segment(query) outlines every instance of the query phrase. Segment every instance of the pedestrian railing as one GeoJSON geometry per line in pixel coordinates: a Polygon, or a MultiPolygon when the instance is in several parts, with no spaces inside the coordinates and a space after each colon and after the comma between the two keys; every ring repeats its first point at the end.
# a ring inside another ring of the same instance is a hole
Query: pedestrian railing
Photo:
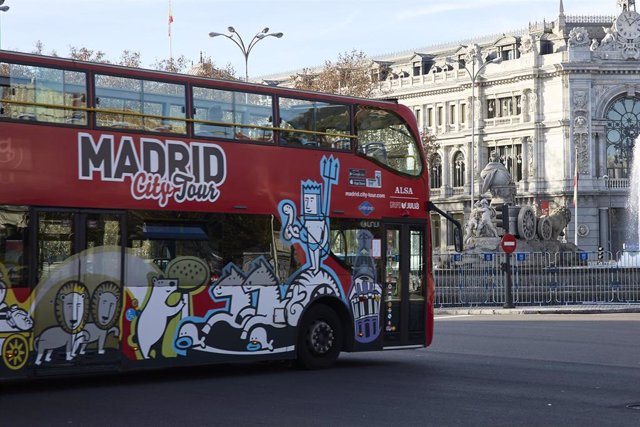
{"type": "Polygon", "coordinates": [[[507,274],[511,274],[513,304],[518,305],[551,305],[597,303],[640,303],[640,252],[617,253],[614,257],[610,252],[601,252],[553,253],[517,253],[510,255],[510,268],[507,268],[507,254],[503,253],[469,254],[443,253],[434,254],[434,275],[436,287],[436,307],[462,306],[501,305],[506,303],[505,290],[507,274]]]}

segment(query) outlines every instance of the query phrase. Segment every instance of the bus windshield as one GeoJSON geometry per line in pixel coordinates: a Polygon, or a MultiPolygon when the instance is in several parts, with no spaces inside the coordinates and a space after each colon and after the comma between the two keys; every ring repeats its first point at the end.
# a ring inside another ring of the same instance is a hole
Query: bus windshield
{"type": "Polygon", "coordinates": [[[366,106],[359,106],[356,115],[356,125],[358,137],[358,152],[376,160],[398,171],[415,176],[422,174],[422,164],[420,160],[420,146],[412,135],[407,123],[394,113],[390,111],[366,106]]]}

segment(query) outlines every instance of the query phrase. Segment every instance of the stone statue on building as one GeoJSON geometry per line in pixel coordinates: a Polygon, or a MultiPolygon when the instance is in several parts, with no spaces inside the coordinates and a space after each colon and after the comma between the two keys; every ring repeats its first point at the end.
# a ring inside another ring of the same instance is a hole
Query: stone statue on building
{"type": "Polygon", "coordinates": [[[587,29],[584,27],[575,27],[570,30],[569,36],[569,46],[574,47],[580,47],[589,46],[591,41],[587,29]]]}
{"type": "Polygon", "coordinates": [[[615,36],[612,28],[610,27],[603,27],[605,34],[601,42],[601,47],[605,47],[610,46],[613,48],[613,45],[615,41],[615,36]]]}
{"type": "Polygon", "coordinates": [[[617,0],[617,3],[618,7],[621,7],[623,12],[626,11],[630,10],[630,7],[633,6],[635,11],[635,0],[617,0]]]}

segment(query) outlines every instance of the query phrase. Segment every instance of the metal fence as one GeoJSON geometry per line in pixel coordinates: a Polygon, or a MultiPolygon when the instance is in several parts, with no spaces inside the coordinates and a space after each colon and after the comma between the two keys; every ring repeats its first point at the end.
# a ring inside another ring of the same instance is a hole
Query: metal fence
{"type": "MultiPolygon", "coordinates": [[[[517,305],[553,305],[595,303],[640,303],[640,252],[628,252],[616,254],[600,252],[556,253],[516,253],[511,255],[511,269],[513,303],[517,305]]],[[[435,307],[501,305],[505,303],[506,267],[506,253],[487,253],[485,254],[434,254],[434,275],[436,287],[435,307]]]]}

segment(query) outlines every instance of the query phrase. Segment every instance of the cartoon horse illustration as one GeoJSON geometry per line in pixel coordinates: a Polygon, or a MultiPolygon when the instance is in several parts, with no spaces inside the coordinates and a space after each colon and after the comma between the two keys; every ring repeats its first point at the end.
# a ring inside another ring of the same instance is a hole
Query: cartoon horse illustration
{"type": "Polygon", "coordinates": [[[242,286],[245,279],[242,271],[233,264],[229,264],[223,271],[223,276],[211,290],[211,295],[215,301],[219,301],[226,300],[226,306],[224,310],[215,312],[207,321],[203,327],[202,331],[206,336],[216,322],[224,322],[235,328],[242,328],[245,324],[249,317],[255,315],[255,309],[251,303],[251,296],[245,292],[242,286]]]}

